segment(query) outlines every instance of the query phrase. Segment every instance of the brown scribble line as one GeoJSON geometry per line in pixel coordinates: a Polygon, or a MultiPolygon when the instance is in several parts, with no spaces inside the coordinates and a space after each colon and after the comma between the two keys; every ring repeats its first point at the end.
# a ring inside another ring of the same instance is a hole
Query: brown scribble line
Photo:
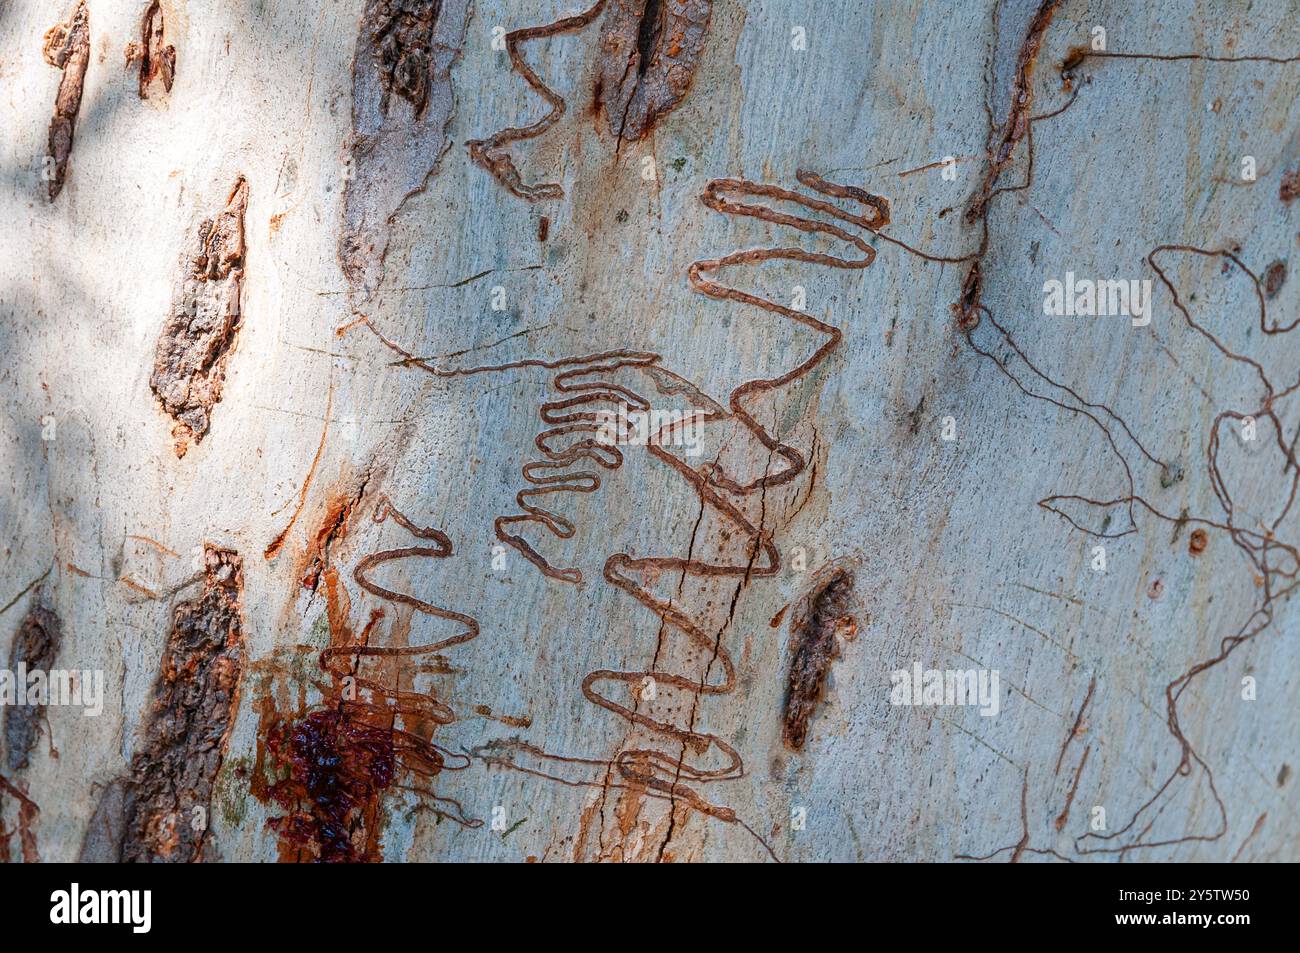
{"type": "MultiPolygon", "coordinates": [[[[1268,323],[1260,281],[1231,251],[1202,249],[1184,245],[1158,246],[1147,259],[1190,327],[1207,338],[1223,356],[1253,368],[1265,388],[1261,408],[1252,415],[1228,410],[1216,416],[1207,448],[1207,464],[1213,488],[1226,515],[1226,523],[1200,518],[1192,520],[1225,531],[1248,556],[1264,594],[1262,603],[1234,634],[1221,639],[1219,654],[1192,666],[1166,687],[1167,722],[1170,732],[1179,743],[1183,756],[1169,777],[1121,830],[1107,835],[1092,833],[1083,836],[1106,840],[1128,833],[1177,778],[1190,775],[1193,761],[1203,769],[1221,817],[1218,833],[1151,842],[1145,839],[1155,820],[1148,822],[1132,843],[1116,848],[1086,850],[1076,846],[1082,853],[1117,853],[1122,861],[1130,849],[1219,840],[1227,831],[1226,809],[1214,785],[1212,771],[1182,734],[1176,704],[1187,684],[1203,671],[1223,661],[1235,648],[1256,636],[1272,623],[1272,604],[1300,587],[1300,555],[1294,547],[1277,541],[1273,535],[1291,509],[1297,494],[1297,479],[1293,479],[1285,506],[1272,524],[1261,532],[1235,525],[1232,499],[1217,462],[1221,426],[1251,416],[1272,422],[1285,473],[1300,468],[1295,456],[1296,439],[1287,447],[1283,427],[1274,410],[1274,403],[1300,389],[1300,380],[1278,393],[1258,362],[1232,351],[1192,318],[1155,258],[1159,253],[1173,251],[1225,257],[1252,279],[1260,306],[1260,327],[1265,335],[1287,333],[1300,323],[1300,318],[1285,326],[1268,323]],[[1272,564],[1274,552],[1282,556],[1282,566],[1272,564]]],[[[999,193],[1025,190],[1032,184],[1034,155],[1033,122],[1061,115],[1078,99],[1078,87],[1060,108],[1024,122],[1034,93],[1029,82],[1044,33],[1059,0],[1044,0],[1030,25],[1021,49],[1011,109],[1002,132],[1002,147],[995,155],[983,185],[967,210],[967,222],[980,221],[982,234],[980,252],[969,269],[959,300],[952,309],[973,351],[993,362],[1025,395],[1088,417],[1102,430],[1124,470],[1130,490],[1128,497],[1110,501],[1092,500],[1079,494],[1048,497],[1038,504],[1060,516],[1074,528],[1098,538],[1114,538],[1138,531],[1133,506],[1138,505],[1158,518],[1175,522],[1179,519],[1160,512],[1137,494],[1131,469],[1108,427],[1092,412],[1033,391],[1014,374],[1002,359],[976,345],[971,334],[986,315],[1032,372],[1047,383],[1067,391],[1085,407],[1100,410],[1120,425],[1143,454],[1167,476],[1173,471],[1146,451],[1122,419],[1103,405],[1090,404],[1036,368],[981,302],[983,280],[981,265],[989,244],[988,206],[999,193]],[[1087,529],[1053,504],[1067,500],[1102,507],[1124,502],[1132,525],[1121,533],[1108,534],[1087,529]],[[1028,141],[1028,180],[1021,186],[993,189],[1021,139],[1028,141]]],[[[1109,53],[1075,47],[1060,68],[1067,89],[1073,88],[1073,70],[1088,57],[1225,62],[1295,63],[1300,57],[1109,53]]],[[[991,106],[984,104],[990,120],[990,140],[994,132],[991,106]]]]}
{"type": "Polygon", "coordinates": [[[506,148],[510,144],[541,136],[557,123],[567,108],[566,100],[542,81],[523,57],[519,47],[524,42],[583,29],[593,21],[605,7],[606,0],[600,0],[583,12],[546,25],[522,28],[507,33],[505,39],[507,52],[512,66],[532,89],[546,101],[550,108],[546,114],[531,124],[521,127],[507,127],[482,140],[472,140],[467,143],[472,159],[488,171],[513,194],[530,202],[564,197],[563,187],[553,183],[530,185],[524,183],[518,169],[506,148]]]}
{"type": "Polygon", "coordinates": [[[1019,53],[1010,109],[997,147],[976,198],[964,215],[968,224],[984,219],[988,204],[993,195],[993,190],[1004,169],[1011,161],[1019,144],[1031,131],[1033,92],[1033,77],[1039,53],[1048,28],[1060,4],[1060,0],[1043,0],[1030,22],[1019,53]]]}
{"type": "MultiPolygon", "coordinates": [[[[909,176],[918,173],[945,166],[947,163],[947,159],[941,159],[916,167],[910,168],[895,174],[900,178],[909,176]]],[[[953,158],[954,163],[973,161],[982,158],[981,156],[958,156],[953,158]]]]}
{"type": "MultiPolygon", "coordinates": [[[[813,173],[799,170],[795,178],[822,197],[852,200],[865,211],[848,212],[828,200],[776,186],[733,178],[710,180],[700,198],[705,206],[722,214],[742,216],[838,239],[858,253],[850,258],[787,247],[749,249],[691,263],[687,277],[692,289],[713,299],[736,302],[784,317],[826,338],[810,357],[781,375],[744,382],[732,391],[725,411],[683,378],[662,368],[658,353],[623,349],[550,360],[530,358],[493,365],[448,368],[418,357],[385,336],[364,316],[357,319],[404,360],[398,362],[444,378],[534,368],[556,371],[552,384],[563,397],[542,403],[540,417],[550,428],[534,437],[543,458],[523,464],[522,475],[530,486],[515,494],[521,514],[496,518],[496,535],[551,579],[576,584],[584,582],[577,567],[555,567],[512,527],[522,523],[540,524],[557,538],[570,539],[577,530],[568,519],[532,501],[556,493],[594,493],[602,486],[596,469],[565,472],[582,460],[611,471],[624,462],[618,447],[595,440],[599,418],[590,406],[611,404],[629,411],[647,412],[651,401],[603,376],[627,367],[649,375],[660,393],[690,393],[708,409],[686,420],[661,427],[648,442],[648,452],[688,481],[701,500],[737,528],[746,544],[744,562],[708,562],[693,556],[636,558],[621,552],[607,558],[602,577],[650,609],[668,629],[679,632],[711,658],[700,679],[672,672],[598,670],[585,676],[581,690],[588,701],[679,745],[678,757],[654,748],[623,749],[612,760],[622,781],[755,833],[730,809],[703,799],[694,786],[743,777],[744,765],[738,751],[720,737],[694,728],[695,703],[687,728],[623,705],[598,690],[600,683],[619,682],[635,687],[648,678],[699,697],[729,694],[737,684],[734,662],[721,641],[740,593],[752,578],[777,574],[781,556],[762,525],[757,526],[723,493],[764,496],[768,488],[789,483],[807,467],[803,454],[780,440],[753,416],[748,406],[754,398],[793,383],[815,370],[840,343],[843,331],[806,313],[713,280],[713,274],[725,268],[783,259],[857,271],[869,267],[877,254],[869,242],[839,225],[837,221],[877,234],[889,221],[888,202],[859,188],[831,183],[813,173]],[[738,421],[782,465],[747,483],[734,479],[716,461],[696,469],[665,449],[679,426],[728,419],[738,421]],[[708,578],[727,577],[738,580],[731,611],[723,628],[713,634],[671,601],[659,600],[635,574],[657,575],[666,571],[708,578]],[[738,197],[789,202],[834,221],[782,212],[760,202],[736,201],[738,197]],[[705,768],[686,755],[701,757],[712,748],[723,757],[722,767],[705,768]],[[561,451],[550,444],[555,438],[572,434],[584,436],[561,451]],[[709,680],[714,664],[721,668],[721,681],[709,680]]],[[[574,759],[548,754],[552,760],[572,763],[574,759]]],[[[755,834],[769,854],[775,856],[763,838],[755,834]]]]}
{"type": "Polygon", "coordinates": [[[1234,854],[1231,862],[1236,863],[1240,857],[1245,848],[1250,842],[1259,832],[1262,828],[1267,816],[1266,812],[1259,815],[1252,829],[1234,854]]]}
{"type": "Polygon", "coordinates": [[[128,577],[122,577],[118,580],[128,588],[144,595],[150,599],[158,599],[158,594],[128,577]]]}
{"type": "Polygon", "coordinates": [[[1055,828],[1058,833],[1062,831],[1069,818],[1070,811],[1076,795],[1082,775],[1091,751],[1091,745],[1086,747],[1074,774],[1073,780],[1063,809],[1055,821],[1055,828]]]}
{"type": "Polygon", "coordinates": [[[136,534],[126,534],[126,539],[134,539],[151,545],[161,552],[168,555],[180,558],[178,553],[157,541],[149,537],[136,534]]]}
{"type": "Polygon", "coordinates": [[[1084,722],[1085,714],[1093,696],[1096,686],[1096,678],[1095,673],[1091,678],[1087,692],[1077,714],[1072,727],[1062,744],[1053,775],[1058,775],[1066,752],[1072,740],[1079,735],[1084,722]]]}
{"type": "MultiPolygon", "coordinates": [[[[426,645],[374,645],[371,638],[385,614],[382,608],[373,609],[361,632],[354,636],[349,616],[351,604],[333,566],[323,571],[327,588],[331,643],[320,655],[319,666],[332,680],[324,705],[303,720],[324,719],[338,725],[339,734],[361,735],[361,746],[377,744],[391,748],[394,766],[418,779],[431,780],[444,771],[464,770],[472,764],[469,754],[449,750],[431,740],[434,731],[457,720],[454,710],[433,693],[403,690],[400,670],[395,672],[393,686],[361,672],[366,658],[418,665],[417,660],[478,638],[480,627],[473,617],[440,607],[408,593],[389,589],[370,578],[374,569],[388,562],[414,558],[445,559],[454,554],[451,538],[436,528],[418,526],[380,493],[371,519],[376,525],[391,520],[409,534],[432,545],[403,546],[371,553],[360,559],[352,572],[356,584],[376,598],[439,619],[457,623],[460,631],[426,645]]],[[[341,818],[331,815],[332,804],[322,804],[298,777],[273,785],[270,794],[290,812],[268,822],[285,842],[302,844],[314,841],[319,852],[326,837],[320,831],[327,822],[348,823],[347,843],[342,860],[370,859],[374,855],[379,799],[389,786],[424,794],[435,803],[454,805],[455,813],[427,808],[468,828],[480,828],[484,821],[469,817],[460,804],[421,785],[397,783],[393,778],[372,784],[367,803],[348,802],[341,818]],[[368,849],[360,855],[350,841],[357,829],[366,832],[368,849]]],[[[267,744],[282,757],[295,726],[273,728],[267,744]]]]}
{"type": "Polygon", "coordinates": [[[296,523],[303,509],[325,446],[331,417],[334,388],[333,380],[331,378],[327,396],[327,404],[324,415],[321,436],[314,456],[300,491],[297,505],[288,523],[264,550],[264,558],[269,561],[278,554],[290,532],[296,523]]]}
{"type": "Polygon", "coordinates": [[[1022,837],[1018,842],[997,849],[986,855],[973,855],[961,854],[955,855],[954,859],[959,860],[985,861],[991,859],[1008,850],[1013,851],[1009,863],[1018,863],[1022,855],[1027,852],[1034,853],[1056,853],[1052,851],[1036,851],[1029,847],[1030,836],[1027,806],[1028,776],[1028,768],[1024,767],[1020,801],[1020,811],[1022,826],[1022,837]]]}

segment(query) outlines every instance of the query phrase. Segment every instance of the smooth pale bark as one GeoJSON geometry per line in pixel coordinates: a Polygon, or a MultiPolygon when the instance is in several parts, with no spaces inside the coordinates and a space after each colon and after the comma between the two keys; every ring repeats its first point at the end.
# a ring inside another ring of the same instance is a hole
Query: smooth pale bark
{"type": "MultiPolygon", "coordinates": [[[[1019,357],[986,317],[967,341],[953,315],[969,265],[927,261],[858,227],[878,252],[865,270],[785,260],[710,276],[842,329],[840,345],[799,381],[742,403],[808,465],[790,482],[726,498],[781,551],[781,570],[742,581],[665,569],[644,585],[717,643],[710,652],[604,576],[615,554],[747,564],[743,535],[662,458],[630,445],[619,469],[601,469],[599,490],[530,498],[574,524],[568,540],[535,523],[507,525],[554,566],[581,570],[582,585],[546,576],[493,529],[523,488],[558,372],[537,366],[442,379],[408,363],[365,326],[442,369],[553,360],[623,349],[660,355],[656,365],[699,391],[668,394],[641,368],[604,377],[672,407],[727,402],[742,383],[782,377],[828,338],[750,303],[710,299],[687,282],[691,263],[743,249],[791,246],[859,258],[851,244],[709,209],[699,198],[709,180],[730,176],[801,191],[801,168],[889,199],[892,237],[940,258],[976,251],[982,230],[962,215],[988,173],[989,112],[1004,122],[1033,3],[716,2],[690,90],[638,140],[617,140],[595,109],[602,23],[524,44],[521,52],[569,108],[543,136],[505,146],[525,184],[559,183],[564,196],[530,203],[474,162],[465,143],[538,120],[548,108],[492,43],[501,32],[550,23],[581,8],[536,0],[444,0],[421,130],[398,102],[382,161],[357,161],[357,133],[383,137],[373,82],[357,107],[353,79],[363,0],[164,0],[165,43],[175,47],[175,84],[142,100],[127,44],[140,43],[145,1],[89,0],[90,56],[63,188],[51,203],[43,158],[62,74],[41,56],[45,31],[72,15],[73,3],[0,3],[0,420],[0,656],[38,603],[60,618],[59,667],[104,672],[103,715],[51,706],[27,767],[0,771],[40,808],[26,823],[41,860],[74,860],[142,749],[176,607],[199,598],[205,546],[242,557],[242,656],[234,718],[206,809],[205,859],[272,861],[283,854],[266,820],[286,812],[258,792],[269,724],[329,707],[319,651],[381,610],[376,645],[427,645],[465,628],[359,586],[355,569],[370,553],[434,543],[405,531],[385,506],[449,535],[455,553],[373,569],[377,584],[478,621],[477,639],[373,669],[387,683],[441,701],[455,714],[432,738],[469,766],[400,780],[377,800],[376,847],[385,860],[767,860],[850,860],[948,860],[960,855],[1115,860],[1085,851],[1145,842],[1134,860],[1297,860],[1296,605],[1279,595],[1270,625],[1190,683],[1177,703],[1181,729],[1200,759],[1123,832],[1178,765],[1183,750],[1166,725],[1165,687],[1239,631],[1266,598],[1264,579],[1225,530],[1208,524],[1204,551],[1190,552],[1192,531],[1134,505],[1137,533],[1097,540],[1037,503],[1057,493],[1108,502],[1135,492],[1162,514],[1225,522],[1205,457],[1217,413],[1260,406],[1260,377],[1191,328],[1145,257],[1160,244],[1230,250],[1256,274],[1297,255],[1297,203],[1280,199],[1283,174],[1300,167],[1300,63],[1088,59],[1076,68],[1077,102],[1033,126],[1033,183],[990,202],[981,300],[1023,353],[1019,357]],[[185,288],[204,222],[225,210],[240,176],[248,184],[239,326],[205,435],[177,457],[171,419],[150,386],[159,337],[185,288]],[[826,687],[797,752],[782,741],[798,604],[839,566],[854,576],[826,687]],[[743,760],[743,776],[706,783],[690,773],[727,767],[721,746],[696,754],[678,735],[636,724],[583,696],[591,672],[656,672],[719,685],[724,651],[736,665],[729,693],[692,693],[663,678],[651,699],[608,677],[587,688],[662,723],[717,737],[743,760]],[[1152,319],[1043,315],[1043,283],[1077,277],[1151,280],[1152,319]],[[997,670],[1000,710],[891,705],[891,672],[921,668],[997,670]],[[673,803],[610,763],[620,752],[658,750],[673,803]],[[346,618],[327,619],[328,572],[347,593],[346,618]],[[1084,840],[1100,807],[1114,841],[1084,840]]],[[[1066,105],[1058,64],[1103,25],[1109,51],[1294,56],[1300,45],[1294,6],[1180,2],[1063,4],[1047,30],[1032,80],[1034,116],[1066,105]]],[[[1255,285],[1224,258],[1172,252],[1156,259],[1196,320],[1287,388],[1297,371],[1296,335],[1260,333],[1255,285]]],[[[1239,530],[1266,533],[1291,489],[1272,429],[1220,455],[1239,530]]],[[[693,468],[715,459],[741,484],[789,466],[734,419],[707,424],[693,468]]],[[[1060,505],[1082,528],[1126,529],[1126,506],[1060,505]]],[[[1290,278],[1267,303],[1270,321],[1293,321],[1300,282],[1290,278]]],[[[1019,141],[998,186],[1025,182],[1029,141],[1019,141]]],[[[1289,396],[1275,404],[1289,445],[1300,419],[1289,396]]],[[[1285,553],[1273,549],[1268,587],[1284,589],[1285,553]]],[[[3,828],[18,829],[21,802],[4,796],[3,828]]],[[[1294,512],[1273,533],[1295,539],[1294,512]]]]}

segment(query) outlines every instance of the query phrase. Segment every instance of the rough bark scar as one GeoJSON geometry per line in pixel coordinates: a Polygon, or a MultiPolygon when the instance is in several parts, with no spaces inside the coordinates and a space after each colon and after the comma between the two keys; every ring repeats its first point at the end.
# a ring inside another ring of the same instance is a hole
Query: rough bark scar
{"type": "Polygon", "coordinates": [[[361,20],[352,73],[353,86],[352,133],[349,137],[343,227],[339,245],[340,266],[352,287],[370,296],[382,278],[392,220],[409,197],[423,190],[449,146],[448,128],[454,106],[450,72],[464,42],[469,0],[367,0],[361,20]]]}
{"type": "Polygon", "coordinates": [[[853,598],[854,576],[848,569],[837,568],[828,579],[803,599],[791,623],[792,655],[782,733],[784,743],[791,750],[801,750],[805,743],[809,724],[823,696],[825,683],[833,662],[840,655],[838,639],[856,633],[856,620],[848,611],[853,598]]]}
{"type": "Polygon", "coordinates": [[[127,50],[128,62],[140,61],[138,93],[141,99],[148,99],[150,89],[156,81],[160,81],[165,92],[171,92],[175,74],[176,52],[173,45],[164,45],[165,23],[159,0],[153,0],[143,16],[140,44],[131,44],[127,50]]]}
{"type": "Polygon", "coordinates": [[[1019,144],[1030,130],[1033,96],[1033,75],[1044,38],[1061,0],[1044,0],[1030,22],[1018,56],[1016,73],[1008,115],[1002,131],[1000,143],[994,151],[981,188],[965,214],[966,223],[973,223],[982,217],[997,181],[1006,167],[1010,163],[1019,144]]]}
{"type": "Polygon", "coordinates": [[[971,266],[964,280],[959,301],[951,306],[959,327],[962,331],[970,331],[978,326],[980,318],[979,311],[982,293],[982,270],[980,261],[976,260],[971,266]]]}
{"type": "MultiPolygon", "coordinates": [[[[61,623],[55,613],[36,603],[20,624],[14,638],[9,657],[9,671],[16,674],[22,666],[28,673],[38,670],[48,672],[52,667],[61,643],[61,623]]],[[[9,771],[15,772],[27,768],[30,755],[38,740],[45,711],[45,705],[5,705],[4,710],[4,735],[6,751],[6,765],[9,771]]]]}
{"type": "Polygon", "coordinates": [[[336,543],[345,539],[348,533],[351,516],[364,497],[369,478],[367,473],[361,480],[356,490],[351,493],[336,493],[330,499],[316,533],[308,544],[301,581],[303,587],[315,592],[318,588],[322,574],[328,566],[330,549],[336,543]]]}
{"type": "Polygon", "coordinates": [[[1279,188],[1279,199],[1283,202],[1288,204],[1300,196],[1300,168],[1283,173],[1279,188]]]}
{"type": "Polygon", "coordinates": [[[184,457],[191,442],[200,443],[209,430],[211,409],[221,399],[227,364],[241,323],[241,296],[245,262],[245,239],[244,220],[248,199],[248,185],[240,176],[222,212],[199,225],[197,237],[198,255],[192,259],[174,297],[171,312],[159,337],[150,384],[168,414],[174,418],[173,437],[177,457],[184,457]]]}
{"type": "Polygon", "coordinates": [[[637,141],[643,138],[659,120],[683,101],[692,81],[707,38],[712,0],[612,0],[600,34],[595,100],[602,107],[610,134],[620,141],[637,141]]]}
{"type": "Polygon", "coordinates": [[[233,551],[206,546],[203,590],[198,597],[176,607],[141,745],[132,759],[130,777],[110,784],[103,792],[83,845],[82,859],[133,862],[190,862],[201,860],[214,785],[223,761],[236,708],[243,664],[242,591],[242,559],[233,551]]]}
{"type": "Polygon", "coordinates": [[[597,75],[593,99],[598,112],[604,112],[608,129],[618,142],[643,139],[660,118],[677,106],[687,93],[706,40],[712,5],[711,0],[598,0],[589,9],[549,24],[514,30],[506,35],[506,48],[512,67],[549,106],[549,112],[528,126],[503,128],[485,139],[467,142],[473,160],[491,173],[511,193],[530,202],[563,198],[564,190],[558,183],[526,184],[506,147],[512,143],[540,137],[558,122],[568,108],[565,99],[544,83],[521,55],[521,43],[585,29],[609,7],[609,13],[602,27],[597,53],[597,75]]]}
{"type": "MultiPolygon", "coordinates": [[[[989,164],[981,186],[970,202],[963,217],[967,224],[981,223],[984,232],[980,247],[964,278],[960,300],[951,306],[959,329],[968,335],[978,327],[981,319],[983,282],[982,261],[988,250],[989,234],[987,219],[988,206],[994,196],[1009,189],[995,189],[998,180],[1014,157],[1019,144],[1026,136],[1030,137],[1030,167],[1032,171],[1033,76],[1045,36],[1061,0],[1041,0],[1039,7],[1030,21],[1017,58],[1017,67],[1006,119],[1001,132],[998,146],[990,149],[989,164]]],[[[994,131],[990,130],[989,140],[994,139],[994,131]]]]}
{"type": "Polygon", "coordinates": [[[48,134],[48,156],[53,162],[53,168],[48,174],[48,197],[52,202],[62,190],[73,145],[75,126],[81,102],[85,75],[90,57],[90,34],[87,9],[82,0],[68,21],[52,27],[44,36],[43,55],[48,64],[64,72],[58,90],[48,134]]]}
{"type": "Polygon", "coordinates": [[[19,836],[23,863],[40,863],[41,859],[38,852],[35,831],[35,822],[39,818],[40,810],[38,806],[21,787],[0,775],[0,812],[3,811],[4,795],[10,795],[19,802],[17,829],[5,829],[0,824],[0,863],[10,863],[10,841],[15,831],[19,836]]]}
{"type": "Polygon", "coordinates": [[[1275,298],[1280,291],[1287,277],[1287,261],[1279,259],[1270,264],[1264,273],[1263,287],[1265,296],[1270,299],[1275,298]]]}

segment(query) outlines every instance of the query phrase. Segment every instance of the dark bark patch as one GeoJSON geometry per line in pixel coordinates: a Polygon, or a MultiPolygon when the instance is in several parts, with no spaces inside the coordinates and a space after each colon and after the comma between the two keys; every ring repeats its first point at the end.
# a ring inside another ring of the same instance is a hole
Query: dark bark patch
{"type": "Polygon", "coordinates": [[[81,102],[85,75],[90,57],[90,35],[88,15],[84,0],[81,1],[69,20],[50,29],[44,36],[43,55],[48,64],[63,71],[56,98],[53,115],[48,132],[48,157],[53,167],[47,172],[49,200],[53,201],[63,188],[72,149],[76,122],[81,102]]]}
{"type": "Polygon", "coordinates": [[[972,264],[964,280],[959,301],[951,306],[960,330],[967,332],[973,330],[979,325],[982,294],[982,270],[980,261],[976,260],[972,264]]]}
{"type": "Polygon", "coordinates": [[[176,64],[176,52],[174,46],[165,44],[165,22],[159,0],[154,0],[146,10],[142,20],[140,43],[128,46],[127,57],[129,62],[140,61],[138,92],[141,99],[150,98],[150,92],[155,83],[161,83],[164,92],[170,93],[174,81],[176,64]]]}
{"type": "Polygon", "coordinates": [[[431,84],[434,32],[441,9],[441,0],[374,0],[367,12],[367,20],[372,24],[371,51],[383,91],[380,109],[386,115],[390,112],[391,96],[396,95],[410,104],[415,120],[422,117],[428,104],[431,84]]]}
{"type": "Polygon", "coordinates": [[[712,4],[710,0],[611,0],[600,34],[595,99],[604,113],[609,132],[619,140],[637,141],[643,138],[663,116],[679,105],[688,92],[707,39],[712,4]]]}
{"type": "Polygon", "coordinates": [[[1267,298],[1271,299],[1277,296],[1286,280],[1287,274],[1287,262],[1283,260],[1276,260],[1269,265],[1264,273],[1263,289],[1267,298]]]}
{"type": "MultiPolygon", "coordinates": [[[[9,655],[9,670],[16,677],[20,669],[29,672],[39,670],[47,672],[52,668],[61,643],[61,622],[53,612],[36,603],[18,626],[9,655]]],[[[6,766],[11,773],[28,767],[29,757],[39,738],[45,711],[45,705],[4,706],[4,736],[6,752],[6,766]]]]}
{"type": "Polygon", "coordinates": [[[365,0],[352,67],[352,132],[347,143],[343,225],[338,248],[339,263],[352,288],[370,295],[381,281],[392,220],[408,197],[424,189],[450,144],[447,133],[454,103],[450,72],[463,44],[468,17],[468,0],[365,0]]]}
{"type": "Polygon", "coordinates": [[[18,801],[18,813],[16,829],[6,829],[0,823],[0,863],[9,863],[11,859],[10,841],[15,831],[19,836],[21,854],[24,863],[40,863],[35,831],[35,825],[40,813],[39,807],[18,784],[12,782],[0,775],[0,814],[3,814],[5,795],[11,796],[18,801]]]}
{"type": "Polygon", "coordinates": [[[170,314],[158,339],[150,385],[168,414],[174,418],[173,437],[177,457],[183,457],[192,443],[200,443],[209,430],[211,409],[220,400],[228,363],[241,321],[241,296],[245,262],[244,218],[248,200],[248,183],[240,176],[223,211],[213,219],[205,220],[197,230],[197,254],[188,264],[174,296],[170,314]]]}
{"type": "Polygon", "coordinates": [[[310,847],[320,862],[355,862],[377,859],[377,844],[369,837],[362,848],[353,838],[358,828],[372,828],[381,795],[392,784],[397,764],[393,730],[367,724],[341,707],[314,712],[298,722],[277,724],[269,733],[266,746],[279,764],[288,766],[288,777],[270,788],[272,798],[292,813],[269,821],[269,828],[290,844],[310,847]]]}
{"type": "Polygon", "coordinates": [[[1295,199],[1300,196],[1300,169],[1284,172],[1281,179],[1279,193],[1280,200],[1288,204],[1295,199]]]}
{"type": "Polygon", "coordinates": [[[223,760],[236,708],[243,664],[242,591],[242,560],[234,551],[205,547],[205,578],[201,595],[176,607],[141,745],[132,759],[130,783],[124,801],[122,861],[189,862],[201,859],[214,785],[223,760]]]}
{"type": "Polygon", "coordinates": [[[853,597],[854,576],[848,569],[837,568],[801,601],[791,622],[791,663],[785,705],[782,737],[787,748],[797,751],[805,745],[809,724],[824,693],[825,683],[833,662],[840,656],[839,638],[852,638],[856,631],[856,620],[849,612],[853,597]]]}

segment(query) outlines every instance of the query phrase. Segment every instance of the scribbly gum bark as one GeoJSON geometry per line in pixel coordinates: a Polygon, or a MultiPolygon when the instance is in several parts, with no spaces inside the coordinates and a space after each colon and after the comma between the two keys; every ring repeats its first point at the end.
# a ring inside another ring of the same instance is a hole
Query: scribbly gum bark
{"type": "Polygon", "coordinates": [[[1300,254],[1300,21],[1262,4],[1017,2],[768,4],[729,0],[276,0],[0,3],[0,214],[0,472],[0,658],[7,666],[103,673],[102,713],[45,701],[6,705],[0,720],[0,860],[327,861],[1295,860],[1297,619],[1300,254]],[[1137,282],[1151,322],[1120,314],[1043,314],[1044,284],[1074,280],[1137,282]],[[895,695],[914,671],[998,676],[986,707],[895,695]],[[603,437],[611,417],[631,425],[613,444],[603,437]]]}

